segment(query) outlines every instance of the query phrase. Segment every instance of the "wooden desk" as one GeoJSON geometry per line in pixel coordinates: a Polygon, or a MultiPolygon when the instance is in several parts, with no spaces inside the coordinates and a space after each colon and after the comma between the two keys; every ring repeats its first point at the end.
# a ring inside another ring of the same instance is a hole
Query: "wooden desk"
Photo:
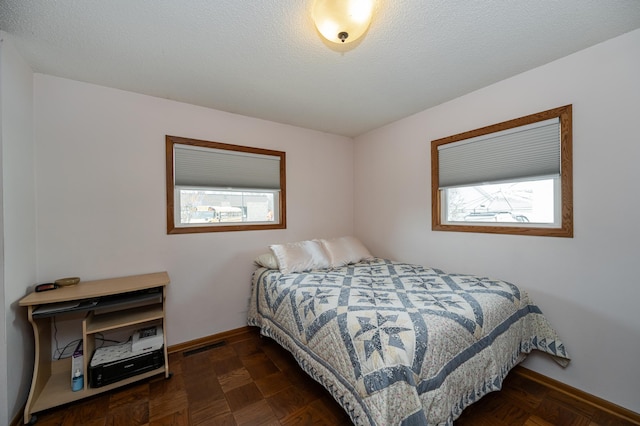
{"type": "Polygon", "coordinates": [[[148,274],[83,282],[76,285],[38,293],[34,292],[21,299],[19,304],[28,308],[28,318],[33,327],[35,342],[35,359],[33,377],[30,391],[24,412],[24,424],[34,424],[38,419],[33,413],[85,398],[159,374],[164,373],[166,379],[170,376],[168,363],[165,318],[166,287],[170,281],[167,271],[148,274]],[[88,384],[88,366],[95,347],[95,335],[102,332],[154,322],[162,323],[164,334],[164,366],[99,388],[91,388],[88,384]],[[55,310],[43,313],[65,302],[81,301],[87,313],[82,323],[84,385],[82,390],[74,392],[71,388],[71,358],[52,360],[51,351],[51,319],[69,312],[55,310]],[[159,289],[161,296],[158,300],[135,303],[127,303],[129,295],[137,297],[140,293],[152,289],[159,289]],[[116,295],[121,295],[123,302],[110,305],[108,313],[96,314],[98,307],[92,305],[96,300],[109,299],[116,295]]]}

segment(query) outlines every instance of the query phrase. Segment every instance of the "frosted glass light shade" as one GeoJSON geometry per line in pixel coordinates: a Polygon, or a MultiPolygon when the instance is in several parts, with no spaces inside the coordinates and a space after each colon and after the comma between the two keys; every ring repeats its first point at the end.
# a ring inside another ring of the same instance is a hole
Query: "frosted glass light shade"
{"type": "Polygon", "coordinates": [[[315,0],[313,7],[312,16],[318,30],[327,40],[337,43],[349,43],[355,41],[365,33],[371,22],[373,11],[374,0],[315,0]]]}

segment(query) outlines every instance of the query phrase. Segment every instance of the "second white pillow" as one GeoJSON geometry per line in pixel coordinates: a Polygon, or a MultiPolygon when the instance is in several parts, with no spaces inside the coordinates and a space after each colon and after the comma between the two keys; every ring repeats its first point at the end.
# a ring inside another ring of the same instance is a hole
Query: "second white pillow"
{"type": "Polygon", "coordinates": [[[358,262],[362,260],[372,259],[373,257],[366,247],[355,237],[348,236],[331,239],[323,239],[321,241],[329,257],[331,267],[335,268],[358,262]]]}
{"type": "Polygon", "coordinates": [[[325,269],[331,266],[328,256],[321,242],[316,240],[308,240],[304,241],[277,245],[271,245],[270,248],[274,255],[277,259],[280,271],[285,274],[289,273],[300,272],[316,269],[325,269]]]}

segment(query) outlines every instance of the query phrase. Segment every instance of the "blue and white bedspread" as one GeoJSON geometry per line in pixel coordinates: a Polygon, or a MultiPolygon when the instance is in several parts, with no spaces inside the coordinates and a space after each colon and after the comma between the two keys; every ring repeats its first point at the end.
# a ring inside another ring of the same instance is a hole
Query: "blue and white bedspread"
{"type": "Polygon", "coordinates": [[[491,391],[499,390],[508,371],[534,349],[549,353],[563,366],[570,362],[565,347],[538,307],[531,302],[526,292],[507,282],[468,275],[445,273],[439,270],[381,259],[376,259],[336,269],[289,274],[263,268],[255,270],[248,323],[260,327],[263,334],[276,340],[293,354],[303,369],[326,388],[347,412],[354,423],[360,425],[452,425],[463,409],[491,391]]]}

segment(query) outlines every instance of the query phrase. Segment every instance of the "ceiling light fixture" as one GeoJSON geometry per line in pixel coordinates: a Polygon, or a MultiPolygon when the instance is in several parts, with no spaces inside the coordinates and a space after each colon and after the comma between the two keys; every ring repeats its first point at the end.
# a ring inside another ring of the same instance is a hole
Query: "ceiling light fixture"
{"type": "Polygon", "coordinates": [[[354,41],[361,37],[369,27],[373,13],[374,0],[315,0],[313,7],[312,16],[316,26],[321,35],[331,42],[338,43],[349,43],[354,41]]]}

